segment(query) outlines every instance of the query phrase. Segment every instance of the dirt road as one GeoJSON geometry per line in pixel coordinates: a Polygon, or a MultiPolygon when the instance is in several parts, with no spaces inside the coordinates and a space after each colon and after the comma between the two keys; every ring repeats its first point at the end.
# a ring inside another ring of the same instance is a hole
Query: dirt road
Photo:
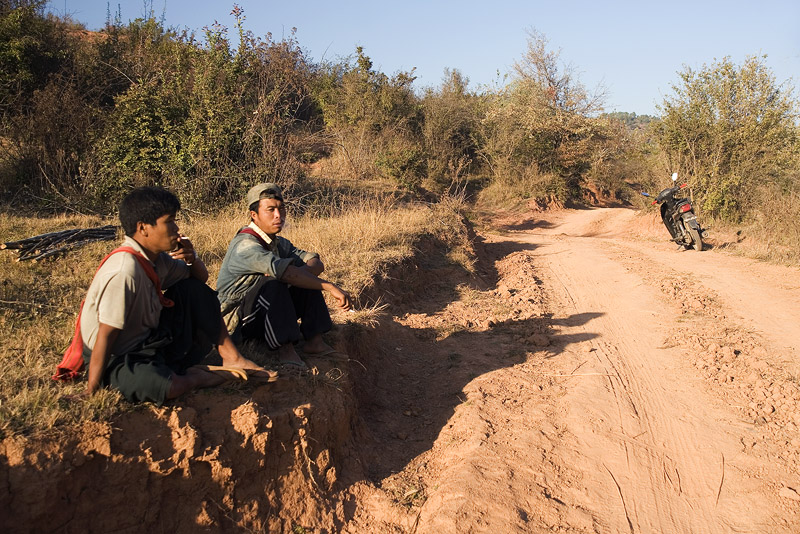
{"type": "Polygon", "coordinates": [[[603,209],[557,211],[523,221],[509,221],[504,232],[481,236],[479,283],[448,283],[453,274],[431,268],[425,298],[395,310],[392,338],[397,346],[379,362],[387,371],[368,387],[366,449],[377,491],[360,494],[361,508],[349,528],[412,532],[632,532],[659,533],[800,532],[800,386],[800,271],[732,256],[715,247],[703,252],[684,251],[664,239],[664,228],[628,209],[603,209]]]}

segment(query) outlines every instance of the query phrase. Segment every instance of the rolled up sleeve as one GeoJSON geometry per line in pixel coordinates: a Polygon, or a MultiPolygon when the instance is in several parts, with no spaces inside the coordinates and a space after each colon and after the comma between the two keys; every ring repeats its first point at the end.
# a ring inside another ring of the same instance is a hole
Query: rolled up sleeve
{"type": "Polygon", "coordinates": [[[292,258],[294,261],[294,265],[299,266],[303,265],[312,258],[318,258],[320,254],[303,250],[296,247],[289,241],[278,236],[278,247],[280,252],[280,256],[284,258],[292,258]]]}

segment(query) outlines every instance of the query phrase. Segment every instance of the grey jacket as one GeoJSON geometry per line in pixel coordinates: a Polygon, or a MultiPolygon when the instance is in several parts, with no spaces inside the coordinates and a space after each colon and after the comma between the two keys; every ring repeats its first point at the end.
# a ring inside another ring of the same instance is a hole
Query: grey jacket
{"type": "Polygon", "coordinates": [[[217,290],[222,314],[229,332],[233,332],[239,324],[239,311],[247,291],[253,287],[261,277],[265,276],[280,280],[289,264],[300,267],[308,260],[319,255],[315,253],[310,253],[297,248],[288,240],[279,236],[275,237],[266,249],[255,236],[240,232],[231,241],[222,264],[217,281],[217,290]]]}

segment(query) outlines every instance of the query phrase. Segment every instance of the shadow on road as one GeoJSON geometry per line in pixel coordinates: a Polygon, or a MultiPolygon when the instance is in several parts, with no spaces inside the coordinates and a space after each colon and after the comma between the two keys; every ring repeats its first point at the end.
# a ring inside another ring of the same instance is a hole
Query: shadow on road
{"type": "MultiPolygon", "coordinates": [[[[500,297],[483,293],[467,312],[484,315],[459,317],[452,309],[442,313],[450,304],[459,299],[464,286],[482,292],[493,291],[500,278],[496,265],[499,260],[518,252],[535,250],[536,246],[529,243],[512,242],[488,243],[478,239],[475,244],[479,259],[474,275],[457,266],[428,258],[427,273],[414,281],[413,298],[399,299],[392,303],[391,312],[394,318],[381,326],[381,349],[364,363],[365,368],[354,372],[353,377],[365,430],[361,445],[361,451],[369,478],[378,485],[387,477],[402,470],[417,456],[430,449],[464,398],[464,387],[479,376],[522,363],[531,358],[555,358],[571,345],[588,341],[598,336],[593,333],[557,335],[552,328],[561,324],[584,325],[603,314],[592,312],[585,312],[555,321],[545,313],[526,318],[496,317],[489,304],[500,297]],[[536,334],[545,336],[550,345],[542,346],[536,334]]],[[[529,283],[539,283],[534,277],[529,283]]]]}

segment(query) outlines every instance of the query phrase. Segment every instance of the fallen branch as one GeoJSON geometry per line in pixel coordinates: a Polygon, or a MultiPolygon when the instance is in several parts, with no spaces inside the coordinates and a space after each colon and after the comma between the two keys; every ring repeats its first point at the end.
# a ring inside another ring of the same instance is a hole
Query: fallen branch
{"type": "Polygon", "coordinates": [[[83,229],[73,229],[47,233],[15,241],[0,244],[0,249],[10,249],[19,251],[18,261],[25,261],[29,260],[36,261],[51,257],[96,241],[112,240],[116,238],[117,227],[112,225],[83,229]]]}
{"type": "Polygon", "coordinates": [[[44,239],[54,235],[66,235],[74,232],[76,230],[65,230],[63,231],[46,233],[16,241],[8,242],[0,244],[0,249],[20,249],[32,246],[44,239]]]}
{"type": "Polygon", "coordinates": [[[109,237],[100,237],[89,239],[84,239],[80,241],[70,243],[58,248],[39,253],[38,255],[18,259],[18,261],[24,261],[29,260],[34,263],[53,256],[64,253],[70,250],[81,247],[92,242],[105,241],[113,239],[115,236],[109,237]]]}

